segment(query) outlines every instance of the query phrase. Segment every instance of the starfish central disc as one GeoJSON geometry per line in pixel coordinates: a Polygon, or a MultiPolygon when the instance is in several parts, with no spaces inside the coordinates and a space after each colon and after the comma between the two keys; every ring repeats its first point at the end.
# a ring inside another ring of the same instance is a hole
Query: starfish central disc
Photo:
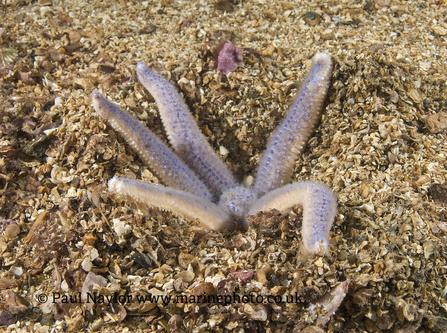
{"type": "Polygon", "coordinates": [[[224,191],[221,196],[219,202],[219,206],[225,208],[230,211],[233,217],[239,222],[241,229],[245,230],[248,226],[245,217],[250,208],[258,197],[253,190],[244,186],[237,186],[237,187],[224,191]]]}

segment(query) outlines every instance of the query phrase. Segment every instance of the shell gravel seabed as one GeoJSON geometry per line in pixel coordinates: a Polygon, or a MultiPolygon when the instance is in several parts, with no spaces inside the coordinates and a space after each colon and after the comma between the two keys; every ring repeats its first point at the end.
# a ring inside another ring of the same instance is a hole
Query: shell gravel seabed
{"type": "Polygon", "coordinates": [[[447,219],[446,122],[447,5],[445,1],[391,1],[351,2],[336,0],[323,2],[207,1],[117,1],[112,3],[42,0],[3,2],[0,39],[0,255],[0,325],[9,325],[8,331],[28,332],[57,330],[176,332],[277,332],[281,331],[386,332],[445,332],[447,219]],[[314,180],[328,185],[338,197],[338,211],[327,254],[309,259],[300,249],[301,208],[285,217],[271,211],[251,217],[252,225],[246,233],[210,232],[166,213],[150,211],[121,202],[107,193],[106,182],[115,175],[159,184],[158,179],[124,141],[93,110],[90,95],[97,89],[143,122],[161,137],[166,137],[152,97],[136,82],[135,67],[140,60],[175,82],[215,151],[226,152],[222,157],[239,178],[253,173],[268,137],[285,113],[310,67],[313,54],[323,51],[332,55],[334,63],[332,82],[320,121],[296,166],[294,180],[314,180]],[[298,302],[270,304],[237,301],[226,304],[182,301],[168,304],[127,302],[123,297],[233,295],[298,297],[298,302]],[[243,61],[227,77],[217,72],[217,47],[225,40],[242,49],[243,61]],[[85,303],[87,295],[98,295],[96,302],[85,303]]]}

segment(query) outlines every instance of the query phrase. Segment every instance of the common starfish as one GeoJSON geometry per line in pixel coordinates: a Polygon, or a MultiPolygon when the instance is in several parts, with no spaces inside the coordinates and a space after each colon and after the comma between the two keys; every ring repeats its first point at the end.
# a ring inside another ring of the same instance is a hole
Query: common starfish
{"type": "Polygon", "coordinates": [[[248,224],[245,216],[275,209],[284,212],[291,210],[295,205],[303,205],[302,237],[304,249],[310,253],[323,254],[328,247],[330,231],[336,212],[336,198],[327,186],[311,181],[303,181],[285,185],[291,180],[295,162],[311,133],[317,121],[328,89],[332,68],[331,57],[324,53],[317,53],[313,58],[311,70],[302,88],[285,117],[269,139],[265,151],[261,157],[253,186],[244,186],[237,181],[225,163],[220,159],[199,129],[191,113],[174,85],[142,63],[138,63],[136,70],[140,82],[154,97],[172,149],[164,142],[127,112],[110,102],[95,91],[92,96],[94,108],[118,132],[126,139],[129,144],[151,168],[167,186],[152,184],[137,180],[115,177],[108,182],[109,191],[125,198],[151,207],[168,211],[189,220],[197,220],[209,229],[220,229],[247,228],[248,224]]]}

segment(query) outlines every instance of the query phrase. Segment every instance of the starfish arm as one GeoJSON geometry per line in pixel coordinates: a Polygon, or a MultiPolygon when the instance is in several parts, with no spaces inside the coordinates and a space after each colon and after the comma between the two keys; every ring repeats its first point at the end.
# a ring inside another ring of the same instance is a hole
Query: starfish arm
{"type": "Polygon", "coordinates": [[[175,152],[193,169],[194,169],[212,191],[216,198],[226,189],[234,187],[237,183],[232,173],[226,165],[216,153],[206,139],[204,135],[199,129],[193,117],[184,101],[178,92],[175,86],[162,76],[154,72],[142,63],[138,63],[137,68],[137,75],[141,83],[150,93],[154,98],[158,106],[160,115],[170,142],[175,152]]]}
{"type": "Polygon", "coordinates": [[[250,208],[249,215],[253,215],[260,211],[266,211],[274,209],[285,212],[291,209],[296,205],[301,205],[303,209],[302,236],[304,248],[309,252],[322,254],[326,251],[329,243],[330,230],[335,218],[337,202],[335,197],[331,190],[325,185],[309,181],[302,181],[287,185],[271,191],[256,201],[250,208]]]}
{"type": "Polygon", "coordinates": [[[276,188],[288,183],[291,179],[296,160],[301,152],[311,133],[318,119],[329,85],[332,68],[332,62],[329,55],[322,53],[317,53],[313,58],[312,67],[310,72],[294,102],[285,117],[269,139],[265,151],[262,155],[257,169],[254,187],[257,192],[262,195],[276,188]]]}
{"type": "Polygon", "coordinates": [[[93,104],[94,108],[99,115],[108,121],[111,126],[124,137],[129,144],[162,180],[165,184],[194,194],[204,199],[212,201],[212,195],[207,187],[193,171],[173,152],[171,148],[152,132],[131,116],[128,112],[121,110],[118,106],[104,98],[99,92],[95,91],[92,95],[93,104]]]}
{"type": "Polygon", "coordinates": [[[150,184],[142,181],[124,178],[120,178],[115,176],[109,181],[108,185],[109,191],[118,195],[127,200],[137,202],[148,207],[169,211],[180,217],[193,221],[197,220],[204,226],[209,229],[220,230],[231,230],[234,228],[232,219],[228,213],[212,202],[203,198],[181,190],[168,187],[161,185],[150,184]]]}

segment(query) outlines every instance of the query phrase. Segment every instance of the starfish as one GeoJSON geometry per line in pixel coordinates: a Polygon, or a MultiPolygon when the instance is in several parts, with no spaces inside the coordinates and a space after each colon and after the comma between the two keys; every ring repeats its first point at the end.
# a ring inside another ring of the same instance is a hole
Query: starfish
{"type": "Polygon", "coordinates": [[[248,224],[245,216],[276,209],[282,212],[290,211],[295,205],[301,205],[303,209],[302,235],[304,250],[309,253],[322,254],[328,249],[330,232],[336,213],[336,198],[330,189],[325,185],[310,181],[302,181],[289,184],[296,161],[311,133],[319,117],[328,88],[332,71],[331,57],[324,53],[317,53],[313,58],[310,72],[295,100],[282,121],[270,137],[255,174],[255,180],[253,186],[245,186],[239,183],[227,166],[214,151],[199,128],[184,101],[174,85],[142,63],[138,63],[136,70],[140,82],[151,94],[155,100],[172,149],[167,144],[128,113],[106,99],[97,91],[92,93],[93,106],[97,113],[109,122],[112,127],[124,137],[129,144],[162,180],[166,186],[114,176],[108,183],[109,191],[120,196],[129,201],[135,201],[150,207],[168,211],[187,220],[197,220],[207,228],[218,230],[239,228],[246,231],[248,224]]]}

